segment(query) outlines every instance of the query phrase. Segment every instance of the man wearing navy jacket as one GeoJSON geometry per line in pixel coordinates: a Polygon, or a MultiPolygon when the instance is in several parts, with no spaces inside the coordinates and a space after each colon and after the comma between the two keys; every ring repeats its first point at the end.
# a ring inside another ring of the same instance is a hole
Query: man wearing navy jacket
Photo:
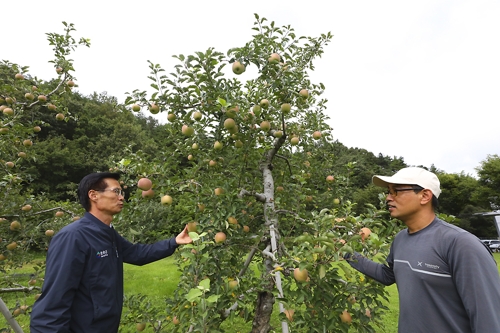
{"type": "Polygon", "coordinates": [[[126,240],[115,231],[111,223],[114,215],[119,213],[123,207],[124,197],[119,181],[119,173],[92,173],[83,178],[78,187],[79,200],[86,212],[83,218],[61,229],[52,240],[47,255],[45,277],[41,297],[34,303],[31,315],[30,329],[32,333],[66,332],[77,333],[83,332],[110,333],[118,331],[123,301],[123,262],[136,265],[144,265],[172,255],[178,246],[192,242],[185,227],[183,231],[175,237],[152,244],[134,244],[126,240]]]}

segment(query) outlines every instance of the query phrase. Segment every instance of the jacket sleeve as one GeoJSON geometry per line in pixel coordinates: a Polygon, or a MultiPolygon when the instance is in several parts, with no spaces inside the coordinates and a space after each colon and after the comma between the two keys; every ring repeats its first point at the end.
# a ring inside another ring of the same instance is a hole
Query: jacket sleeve
{"type": "Polygon", "coordinates": [[[354,268],[360,272],[387,286],[395,283],[395,279],[394,275],[393,266],[392,253],[390,253],[386,260],[387,261],[387,265],[380,264],[368,259],[360,254],[356,252],[354,254],[346,258],[347,262],[354,268]]]}
{"type": "Polygon", "coordinates": [[[471,331],[476,333],[485,332],[500,332],[500,279],[496,262],[487,248],[478,240],[472,235],[463,233],[456,238],[448,253],[449,257],[449,262],[454,282],[469,317],[471,324],[471,331]]]}
{"type": "Polygon", "coordinates": [[[141,266],[167,257],[173,254],[178,246],[174,238],[164,240],[151,244],[134,244],[117,234],[118,239],[121,245],[121,250],[123,257],[123,262],[141,266]]]}
{"type": "Polygon", "coordinates": [[[80,283],[80,279],[83,274],[86,257],[82,237],[78,237],[78,233],[64,232],[56,235],[50,243],[46,261],[46,270],[41,295],[33,306],[30,322],[30,330],[32,333],[41,332],[45,333],[54,332],[69,332],[69,326],[71,318],[71,309],[76,291],[80,283]]]}

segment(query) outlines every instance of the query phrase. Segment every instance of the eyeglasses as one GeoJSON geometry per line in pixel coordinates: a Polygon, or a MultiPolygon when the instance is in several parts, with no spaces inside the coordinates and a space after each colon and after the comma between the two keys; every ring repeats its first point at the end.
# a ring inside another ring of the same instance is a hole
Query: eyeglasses
{"type": "Polygon", "coordinates": [[[407,191],[420,191],[424,189],[420,187],[414,187],[410,188],[394,189],[388,188],[386,195],[390,195],[389,194],[393,197],[396,197],[398,194],[398,192],[407,191]]]}
{"type": "Polygon", "coordinates": [[[123,196],[123,197],[125,196],[125,192],[121,189],[117,188],[113,189],[109,189],[99,190],[96,190],[100,192],[110,191],[114,192],[117,196],[123,196]]]}

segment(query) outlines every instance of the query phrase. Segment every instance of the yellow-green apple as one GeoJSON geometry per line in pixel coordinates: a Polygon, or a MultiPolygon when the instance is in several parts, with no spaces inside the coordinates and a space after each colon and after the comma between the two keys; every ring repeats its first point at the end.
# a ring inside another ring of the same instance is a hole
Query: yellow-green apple
{"type": "Polygon", "coordinates": [[[217,188],[214,190],[214,194],[218,196],[223,194],[224,192],[225,191],[221,188],[217,188]]]}
{"type": "Polygon", "coordinates": [[[161,204],[165,205],[169,205],[172,204],[173,200],[171,196],[169,195],[166,195],[162,196],[161,200],[161,204]]]}
{"type": "Polygon", "coordinates": [[[141,109],[140,105],[136,104],[133,104],[131,109],[132,109],[133,112],[139,112],[141,109]]]}
{"type": "Polygon", "coordinates": [[[59,112],[56,116],[56,120],[60,121],[64,120],[65,117],[64,114],[60,113],[59,112]]]}
{"type": "Polygon", "coordinates": [[[270,104],[269,100],[265,99],[262,99],[260,102],[260,106],[265,109],[267,109],[268,108],[270,104]]]}
{"type": "Polygon", "coordinates": [[[291,108],[291,104],[287,103],[285,103],[281,105],[281,111],[286,114],[290,112],[291,108]]]}
{"type": "Polygon", "coordinates": [[[183,125],[182,128],[182,134],[183,134],[187,136],[192,136],[194,134],[194,130],[193,128],[188,126],[189,125],[183,125]]]}
{"type": "Polygon", "coordinates": [[[309,93],[307,89],[302,89],[299,91],[299,95],[304,98],[307,98],[309,95],[309,93]]]}
{"type": "Polygon", "coordinates": [[[277,53],[272,53],[269,58],[268,61],[273,64],[276,64],[280,62],[281,58],[279,54],[277,53]]]}
{"type": "Polygon", "coordinates": [[[299,282],[306,282],[308,277],[308,273],[307,269],[294,268],[294,278],[299,282]]]}
{"type": "Polygon", "coordinates": [[[223,144],[221,142],[217,141],[214,144],[214,149],[217,150],[221,150],[223,148],[223,144]]]}
{"type": "Polygon", "coordinates": [[[49,237],[52,237],[54,234],[54,230],[49,229],[45,231],[45,235],[49,237]]]}
{"type": "Polygon", "coordinates": [[[243,74],[241,73],[245,72],[245,65],[244,65],[238,61],[235,61],[232,66],[232,72],[238,75],[243,74]]]}
{"type": "Polygon", "coordinates": [[[320,131],[315,131],[313,134],[313,139],[318,140],[321,138],[322,134],[320,131]]]}
{"type": "Polygon", "coordinates": [[[234,128],[236,126],[236,122],[231,118],[227,118],[224,122],[224,128],[229,129],[227,130],[234,128]]]}
{"type": "Polygon", "coordinates": [[[167,120],[170,122],[174,122],[176,118],[176,115],[173,113],[169,113],[167,116],[167,120]]]}
{"type": "Polygon", "coordinates": [[[271,126],[269,121],[262,121],[260,125],[260,128],[264,131],[269,131],[271,126]]]}
{"type": "Polygon", "coordinates": [[[197,121],[201,120],[202,117],[202,113],[198,111],[197,111],[193,113],[193,119],[197,121]]]}

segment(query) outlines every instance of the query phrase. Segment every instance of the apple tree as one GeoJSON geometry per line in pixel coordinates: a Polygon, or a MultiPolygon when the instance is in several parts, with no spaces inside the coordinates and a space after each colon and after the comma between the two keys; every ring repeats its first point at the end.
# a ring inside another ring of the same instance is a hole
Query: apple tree
{"type": "MultiPolygon", "coordinates": [[[[323,84],[312,82],[308,73],[315,70],[314,61],[321,56],[333,36],[329,33],[314,37],[299,37],[291,26],[279,27],[255,14],[254,37],[243,46],[221,53],[212,48],[189,56],[177,55],[178,64],[168,73],[158,64],[150,62],[153,93],[139,89],[130,93],[126,101],[133,111],[145,110],[155,114],[162,112],[168,121],[165,127],[170,141],[157,156],[134,155],[116,162],[115,170],[123,173],[125,185],[132,188],[141,177],[151,180],[152,188],[138,186],[118,219],[123,231],[127,232],[128,222],[141,220],[141,205],[144,200],[154,200],[165,209],[165,224],[176,225],[179,232],[187,222],[194,243],[181,249],[178,258],[182,276],[173,298],[167,300],[167,315],[174,323],[173,332],[222,332],[228,327],[226,323],[240,317],[251,325],[251,332],[271,332],[271,314],[277,309],[283,332],[298,331],[304,332],[347,331],[351,328],[359,332],[374,332],[384,311],[382,286],[347,268],[342,255],[356,250],[379,259],[388,248],[387,240],[398,227],[373,205],[362,216],[353,214],[354,203],[343,199],[349,190],[349,179],[354,161],[341,170],[333,170],[330,161],[336,157],[327,153],[332,142],[332,128],[328,126],[323,84]]],[[[143,222],[142,230],[151,228],[143,222]]]]}
{"type": "MultiPolygon", "coordinates": [[[[76,41],[72,36],[75,30],[73,24],[64,23],[64,34],[47,33],[47,38],[54,51],[54,58],[49,61],[58,75],[54,85],[40,80],[28,72],[29,68],[4,60],[0,65],[0,187],[1,191],[0,220],[0,270],[7,277],[0,282],[0,293],[22,292],[35,294],[39,292],[41,282],[36,280],[37,274],[42,271],[41,265],[35,265],[35,271],[23,281],[9,278],[12,269],[21,267],[32,259],[29,250],[45,250],[53,234],[74,217],[76,209],[73,203],[57,203],[49,201],[42,196],[37,196],[29,189],[32,178],[27,168],[27,160],[37,161],[34,147],[37,143],[37,134],[46,129],[47,124],[41,120],[43,115],[50,115],[56,119],[63,121],[73,116],[65,103],[65,99],[75,85],[73,60],[68,57],[80,45],[89,46],[89,40],[82,38],[76,41]]],[[[26,313],[31,304],[22,305],[26,308],[5,309],[5,304],[1,301],[3,315],[9,311],[13,313],[26,313]]],[[[16,325],[12,319],[8,317],[10,325],[16,325]]],[[[33,298],[22,301],[32,302],[33,298]]]]}

